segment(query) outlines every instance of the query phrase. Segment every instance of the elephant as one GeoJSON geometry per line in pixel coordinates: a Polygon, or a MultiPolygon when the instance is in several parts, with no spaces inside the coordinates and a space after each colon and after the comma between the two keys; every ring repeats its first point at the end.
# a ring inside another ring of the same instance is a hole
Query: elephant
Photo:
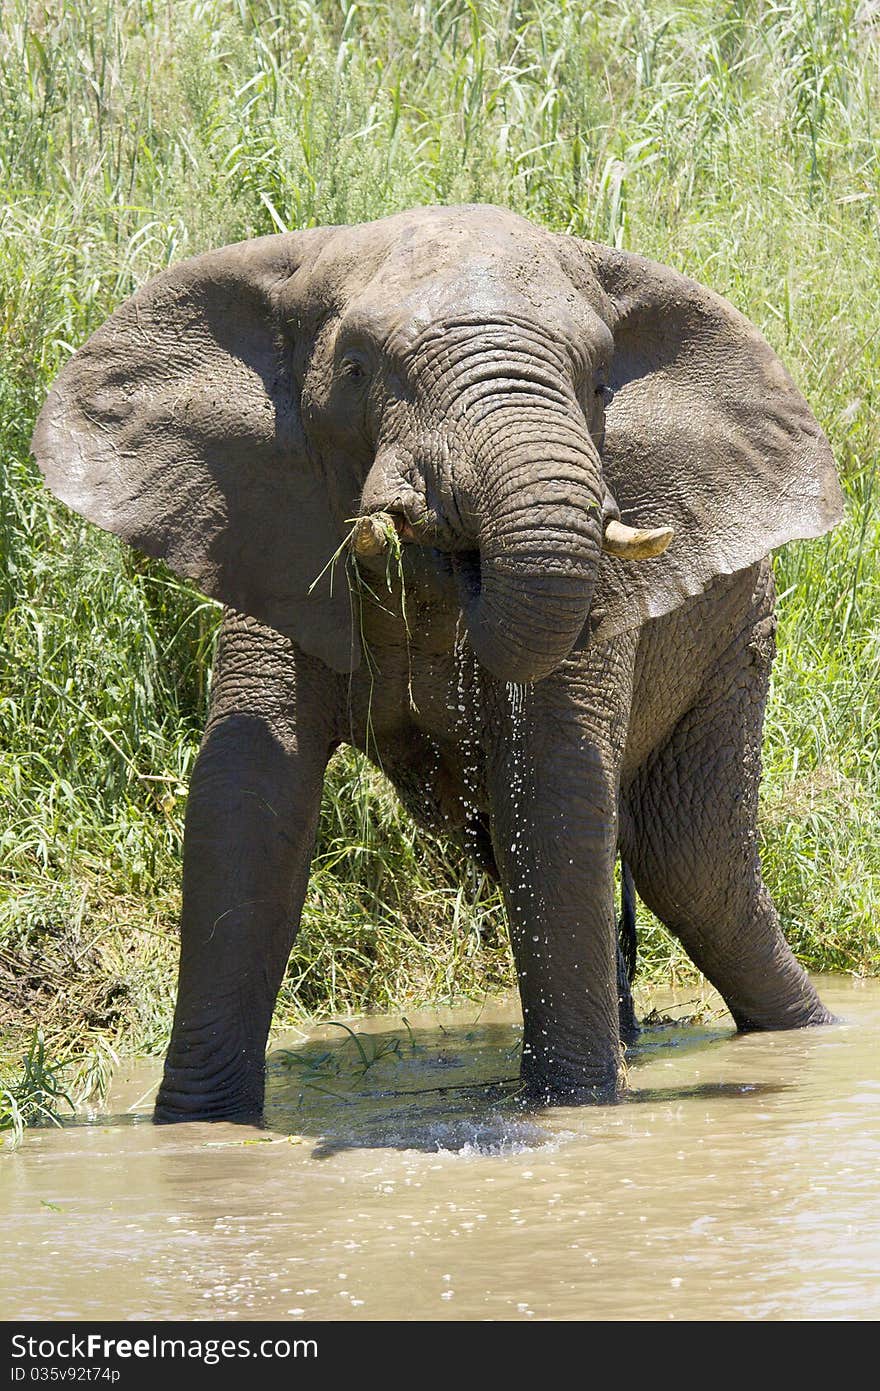
{"type": "Polygon", "coordinates": [[[842,516],[842,495],[828,442],[784,367],[754,326],[714,291],[637,254],[549,231],[506,209],[475,204],[417,208],[358,225],[316,227],[255,238],[174,264],[125,301],[64,366],[41,411],[31,446],[49,488],[74,510],[190,580],[224,606],[207,726],[191,781],[185,822],[180,962],[176,1012],[154,1119],[260,1119],[270,1020],[303,908],[327,760],[346,742],[378,763],[422,828],[445,835],[492,870],[503,892],[523,1013],[522,1091],[530,1104],[576,1104],[625,1097],[625,1035],[634,1026],[618,983],[614,885],[618,854],[638,893],[722,995],[739,1031],[823,1025],[832,1018],[785,940],[760,871],[756,824],[762,728],[775,636],[772,549],[827,532],[842,516]]]}

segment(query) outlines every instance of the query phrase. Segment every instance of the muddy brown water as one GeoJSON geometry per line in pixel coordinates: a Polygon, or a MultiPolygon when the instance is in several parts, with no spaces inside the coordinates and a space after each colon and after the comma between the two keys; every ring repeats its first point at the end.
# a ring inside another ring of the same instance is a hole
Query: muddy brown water
{"type": "MultiPolygon", "coordinates": [[[[2,1318],[284,1319],[877,1319],[880,1309],[880,982],[825,977],[819,990],[842,1021],[826,1029],[739,1038],[708,994],[708,1022],[650,1028],[629,1055],[630,1097],[624,1104],[523,1114],[514,1093],[519,1014],[512,999],[424,1014],[356,1022],[357,1039],[329,1025],[272,1051],[267,1130],[223,1124],[153,1127],[148,1114],[159,1066],[151,1061],[123,1068],[104,1114],[62,1129],[31,1130],[18,1150],[0,1154],[0,1203],[6,1258],[0,1265],[2,1318]]],[[[652,1001],[672,1017],[694,1013],[695,989],[652,1001]]]]}

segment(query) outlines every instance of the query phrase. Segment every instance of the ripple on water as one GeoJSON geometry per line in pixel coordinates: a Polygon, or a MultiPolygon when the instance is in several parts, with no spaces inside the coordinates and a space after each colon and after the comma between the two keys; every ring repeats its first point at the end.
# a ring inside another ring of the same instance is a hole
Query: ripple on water
{"type": "MultiPolygon", "coordinates": [[[[276,1124],[266,1133],[232,1126],[126,1127],[107,1116],[100,1126],[29,1132],[19,1150],[5,1156],[0,1208],[13,1258],[0,1267],[0,1305],[10,1317],[416,1319],[865,1319],[880,1315],[877,1269],[880,1193],[876,1116],[880,1077],[880,981],[827,980],[819,988],[830,1009],[853,1020],[851,1026],[744,1038],[691,1026],[674,1029],[675,1048],[647,1047],[631,1055],[629,1105],[520,1111],[515,1083],[520,1035],[515,1003],[469,1005],[466,1009],[357,1022],[358,1041],[335,1025],[269,1060],[276,1124]]],[[[116,1105],[144,1096],[144,1077],[133,1077],[116,1105]]]]}
{"type": "Polygon", "coordinates": [[[490,1116],[477,1119],[454,1121],[438,1121],[426,1127],[416,1148],[424,1151],[432,1147],[435,1153],[464,1158],[516,1155],[541,1150],[556,1150],[567,1141],[574,1138],[574,1132],[561,1131],[551,1132],[532,1121],[490,1116]]]}

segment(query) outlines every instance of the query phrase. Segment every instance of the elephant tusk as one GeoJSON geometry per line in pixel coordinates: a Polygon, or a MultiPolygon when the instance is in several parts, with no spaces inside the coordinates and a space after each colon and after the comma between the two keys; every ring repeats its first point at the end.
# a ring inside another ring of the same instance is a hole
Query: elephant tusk
{"type": "Polygon", "coordinates": [[[602,546],[603,550],[619,558],[631,560],[639,560],[657,557],[666,550],[674,536],[674,529],[668,525],[650,529],[638,529],[632,528],[616,520],[610,520],[605,529],[602,546]]]}
{"type": "Polygon", "coordinates": [[[356,556],[366,558],[378,556],[387,550],[392,533],[401,535],[404,527],[404,520],[386,512],[378,512],[362,516],[355,522],[350,541],[351,548],[356,556]]]}

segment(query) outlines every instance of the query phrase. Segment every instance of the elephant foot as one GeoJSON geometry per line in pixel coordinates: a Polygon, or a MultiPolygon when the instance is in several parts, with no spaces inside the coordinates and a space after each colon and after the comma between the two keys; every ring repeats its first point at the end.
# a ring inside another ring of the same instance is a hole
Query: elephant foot
{"type": "Polygon", "coordinates": [[[157,1101],[152,1118],[154,1124],[163,1125],[191,1122],[206,1122],[225,1121],[229,1123],[253,1126],[262,1124],[262,1108],[244,1108],[234,1103],[202,1106],[190,1109],[183,1109],[157,1101]]]}
{"type": "Polygon", "coordinates": [[[728,1005],[739,1033],[743,1034],[761,1031],[781,1031],[839,1023],[838,1018],[829,1011],[817,996],[772,1014],[751,1015],[728,1005]]]}
{"type": "Polygon", "coordinates": [[[568,1063],[549,1065],[544,1061],[531,1060],[524,1053],[521,1071],[521,1098],[526,1108],[535,1109],[551,1106],[564,1106],[610,1104],[622,1099],[626,1089],[624,1077],[618,1068],[610,1069],[598,1076],[593,1069],[568,1063]]]}
{"type": "Polygon", "coordinates": [[[263,1111],[263,1086],[261,1077],[258,1085],[217,1088],[199,1084],[192,1074],[166,1066],[165,1074],[154,1106],[153,1121],[157,1124],[224,1121],[238,1124],[257,1125],[261,1123],[263,1111]]]}

